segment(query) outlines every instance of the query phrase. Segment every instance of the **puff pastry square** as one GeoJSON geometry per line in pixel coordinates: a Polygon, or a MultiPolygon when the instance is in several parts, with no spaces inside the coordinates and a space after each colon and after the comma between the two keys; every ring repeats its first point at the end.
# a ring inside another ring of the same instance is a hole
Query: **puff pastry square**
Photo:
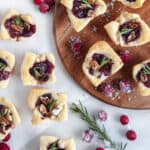
{"type": "Polygon", "coordinates": [[[64,93],[57,93],[52,91],[48,89],[32,89],[30,92],[28,99],[28,103],[29,107],[33,112],[32,121],[32,125],[36,125],[41,123],[48,122],[51,120],[60,121],[64,121],[68,119],[67,104],[67,95],[64,93]]]}
{"type": "Polygon", "coordinates": [[[95,87],[99,86],[103,81],[114,74],[118,71],[123,67],[123,63],[119,56],[116,53],[109,45],[107,42],[103,41],[99,41],[92,45],[92,46],[89,50],[87,54],[83,64],[82,67],[83,71],[86,76],[91,82],[95,87]]]}
{"type": "MultiPolygon", "coordinates": [[[[83,1],[83,0],[60,0],[61,4],[63,4],[67,9],[68,16],[74,29],[78,32],[79,32],[86,27],[88,23],[96,17],[100,15],[105,13],[107,8],[107,7],[104,1],[102,0],[97,0],[93,1],[95,6],[92,6],[90,3],[90,7],[84,4],[82,1],[83,1]],[[74,12],[75,4],[80,3],[81,5],[81,1],[82,2],[82,6],[79,7],[82,8],[83,6],[83,9],[79,9],[81,10],[85,9],[83,10],[85,11],[79,14],[83,14],[80,17],[76,16],[74,12]],[[88,16],[86,16],[85,12],[88,13],[88,16]],[[86,11],[87,10],[89,11],[86,11]]],[[[87,4],[89,0],[84,0],[85,1],[87,1],[87,4]]]]}
{"type": "Polygon", "coordinates": [[[27,39],[31,37],[35,34],[36,30],[36,26],[37,25],[33,24],[32,16],[29,14],[21,14],[15,10],[13,10],[13,9],[9,11],[2,21],[1,26],[0,32],[0,36],[2,40],[6,40],[21,41],[27,39]]]}
{"type": "Polygon", "coordinates": [[[7,135],[11,132],[12,129],[16,128],[17,125],[20,124],[21,121],[18,113],[13,103],[9,101],[8,101],[4,98],[2,98],[4,97],[0,98],[0,115],[1,113],[0,118],[0,129],[1,127],[0,134],[0,140],[3,140],[6,136],[7,135]]]}
{"type": "Polygon", "coordinates": [[[56,81],[55,74],[55,59],[53,55],[49,53],[41,54],[36,54],[31,52],[27,52],[24,58],[21,68],[21,77],[24,84],[25,85],[35,85],[47,83],[54,83],[56,81]]]}
{"type": "Polygon", "coordinates": [[[150,29],[148,25],[141,19],[139,15],[134,13],[122,12],[122,14],[115,20],[105,25],[104,27],[106,30],[108,34],[111,39],[111,40],[115,42],[115,44],[120,45],[124,47],[138,46],[141,45],[145,44],[149,42],[150,42],[150,29]]]}
{"type": "Polygon", "coordinates": [[[69,150],[73,150],[77,149],[75,147],[75,143],[73,139],[72,138],[64,139],[59,139],[55,137],[49,136],[42,136],[40,139],[40,150],[46,150],[52,148],[50,147],[55,147],[57,149],[61,148],[59,149],[69,150]]]}
{"type": "Polygon", "coordinates": [[[8,86],[10,79],[11,76],[13,72],[15,64],[15,56],[11,53],[4,50],[0,50],[0,88],[6,88],[8,86]]]}
{"type": "Polygon", "coordinates": [[[123,4],[131,8],[137,9],[138,8],[142,7],[144,2],[146,1],[144,0],[117,0],[119,1],[123,4]]]}
{"type": "Polygon", "coordinates": [[[132,75],[133,73],[133,77],[136,82],[138,86],[139,91],[142,96],[149,96],[150,94],[150,59],[146,60],[141,62],[141,63],[134,65],[132,75]]]}

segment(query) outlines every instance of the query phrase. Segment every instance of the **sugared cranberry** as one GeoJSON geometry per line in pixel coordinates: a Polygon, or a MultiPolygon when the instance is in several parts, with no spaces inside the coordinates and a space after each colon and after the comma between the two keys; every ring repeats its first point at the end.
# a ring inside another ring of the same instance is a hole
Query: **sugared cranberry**
{"type": "Polygon", "coordinates": [[[70,37],[69,43],[71,50],[75,55],[77,55],[81,52],[82,44],[82,40],[81,42],[80,38],[76,37],[72,37],[71,39],[70,37]]]}
{"type": "Polygon", "coordinates": [[[43,1],[44,3],[44,0],[33,0],[36,5],[40,5],[43,1]]]}
{"type": "Polygon", "coordinates": [[[87,142],[88,143],[89,143],[93,140],[94,134],[91,130],[85,130],[83,134],[83,138],[82,136],[83,141],[87,142]]]}
{"type": "Polygon", "coordinates": [[[130,51],[126,50],[124,51],[120,51],[119,54],[123,62],[126,63],[130,61],[131,59],[131,55],[130,51]]]}
{"type": "Polygon", "coordinates": [[[132,90],[131,84],[129,80],[124,80],[126,79],[122,80],[119,82],[119,87],[122,92],[126,93],[130,93],[132,90]]]}
{"type": "Polygon", "coordinates": [[[50,6],[49,5],[45,3],[41,3],[39,6],[39,10],[43,13],[47,13],[50,9],[50,6]]]}
{"type": "Polygon", "coordinates": [[[122,125],[127,125],[129,123],[129,119],[127,115],[123,115],[120,117],[120,121],[122,125]]]}
{"type": "Polygon", "coordinates": [[[109,97],[112,97],[115,91],[115,90],[111,84],[110,84],[105,83],[101,84],[98,88],[99,91],[105,93],[103,94],[109,97]]]}
{"type": "Polygon", "coordinates": [[[10,150],[10,147],[6,144],[4,143],[0,143],[0,150],[10,150]]]}
{"type": "Polygon", "coordinates": [[[104,148],[102,147],[97,147],[96,150],[104,150],[104,148]]]}
{"type": "Polygon", "coordinates": [[[11,137],[11,134],[9,134],[1,141],[5,142],[9,141],[11,137]]]}
{"type": "Polygon", "coordinates": [[[136,139],[137,137],[136,132],[133,130],[128,130],[126,134],[127,138],[132,141],[136,139]]]}
{"type": "Polygon", "coordinates": [[[101,110],[98,114],[98,118],[102,121],[106,121],[108,117],[108,116],[107,112],[103,110],[102,112],[101,110]]]}

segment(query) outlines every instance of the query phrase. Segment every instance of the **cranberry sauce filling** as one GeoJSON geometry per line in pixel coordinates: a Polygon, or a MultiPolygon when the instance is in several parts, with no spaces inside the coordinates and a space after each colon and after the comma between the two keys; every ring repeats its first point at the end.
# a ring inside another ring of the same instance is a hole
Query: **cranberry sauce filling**
{"type": "Polygon", "coordinates": [[[5,80],[7,80],[9,78],[10,74],[10,72],[6,71],[5,70],[6,66],[7,68],[7,64],[5,60],[1,58],[0,59],[0,81],[5,80]]]}
{"type": "Polygon", "coordinates": [[[1,134],[5,134],[8,129],[11,128],[13,122],[12,115],[12,114],[9,108],[5,106],[0,104],[0,132],[1,134]]]}
{"type": "Polygon", "coordinates": [[[136,2],[136,0],[125,0],[131,2],[136,2]]]}
{"type": "Polygon", "coordinates": [[[47,60],[40,62],[34,64],[32,68],[31,67],[29,71],[30,73],[34,78],[40,82],[45,82],[49,80],[50,75],[52,72],[54,68],[54,66],[50,61],[47,60]]]}
{"type": "Polygon", "coordinates": [[[137,75],[137,79],[143,83],[147,88],[150,88],[150,63],[147,63],[138,73],[137,75]]]}
{"type": "Polygon", "coordinates": [[[94,13],[92,13],[94,10],[96,6],[95,1],[85,0],[74,0],[73,5],[72,11],[75,16],[79,18],[84,18],[89,17],[94,13]]]}
{"type": "Polygon", "coordinates": [[[94,55],[93,53],[92,59],[89,64],[90,65],[89,72],[92,76],[93,75],[96,74],[96,75],[99,79],[102,75],[107,76],[111,73],[112,64],[112,60],[104,55],[102,54],[95,53],[94,55]],[[98,74],[96,73],[97,71],[98,73],[98,74]]]}
{"type": "Polygon", "coordinates": [[[65,148],[60,148],[59,144],[59,140],[57,140],[57,141],[48,145],[47,150],[53,150],[51,149],[58,150],[65,150],[65,148]]]}
{"type": "Polygon", "coordinates": [[[133,20],[130,21],[125,23],[120,26],[119,31],[121,32],[123,40],[124,40],[126,44],[127,43],[134,41],[140,37],[141,32],[141,28],[140,23],[137,22],[133,20]]]}
{"type": "Polygon", "coordinates": [[[48,94],[45,94],[41,96],[37,99],[36,106],[43,117],[51,117],[52,113],[51,115],[53,109],[56,107],[56,100],[54,99],[53,98],[51,94],[50,93],[46,93],[48,94]]]}
{"type": "Polygon", "coordinates": [[[36,26],[31,24],[26,21],[20,16],[18,15],[19,16],[14,16],[10,18],[5,21],[5,26],[8,30],[10,35],[12,38],[16,38],[18,39],[20,37],[29,37],[33,35],[36,31],[36,26]]]}

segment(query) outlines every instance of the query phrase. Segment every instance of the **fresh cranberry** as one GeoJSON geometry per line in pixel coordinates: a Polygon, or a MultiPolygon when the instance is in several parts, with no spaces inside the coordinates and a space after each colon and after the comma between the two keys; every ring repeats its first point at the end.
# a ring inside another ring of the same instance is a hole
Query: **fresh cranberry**
{"type": "Polygon", "coordinates": [[[43,2],[43,4],[42,2],[39,6],[39,10],[43,13],[47,13],[50,9],[49,5],[43,2]]]}
{"type": "Polygon", "coordinates": [[[101,147],[97,147],[96,150],[103,150],[105,149],[101,147]]]}
{"type": "Polygon", "coordinates": [[[36,5],[39,5],[45,1],[43,0],[33,0],[36,5]]]}
{"type": "Polygon", "coordinates": [[[100,111],[98,114],[98,118],[102,121],[106,121],[108,117],[108,115],[106,111],[100,111]]]}
{"type": "Polygon", "coordinates": [[[123,115],[120,117],[120,121],[122,125],[127,125],[129,123],[129,119],[127,115],[123,115]]]}
{"type": "Polygon", "coordinates": [[[119,87],[122,92],[126,93],[130,93],[132,90],[131,84],[129,80],[124,80],[126,79],[122,80],[119,82],[119,87]]]}
{"type": "Polygon", "coordinates": [[[130,61],[131,59],[131,55],[130,51],[126,50],[122,51],[120,51],[119,54],[123,62],[126,63],[130,61]]]}
{"type": "Polygon", "coordinates": [[[53,6],[55,3],[55,1],[53,0],[44,0],[44,2],[50,6],[53,6]]]}
{"type": "Polygon", "coordinates": [[[136,132],[133,130],[128,130],[126,134],[127,138],[132,141],[136,139],[137,137],[136,132]]]}
{"type": "Polygon", "coordinates": [[[115,91],[115,90],[111,84],[104,83],[99,86],[101,87],[98,87],[99,91],[105,93],[103,94],[109,97],[112,97],[115,91]]]}
{"type": "Polygon", "coordinates": [[[11,137],[11,134],[9,134],[1,141],[5,142],[9,141],[11,137]]]}
{"type": "Polygon", "coordinates": [[[0,143],[0,150],[10,150],[10,147],[6,144],[4,143],[0,143]]]}

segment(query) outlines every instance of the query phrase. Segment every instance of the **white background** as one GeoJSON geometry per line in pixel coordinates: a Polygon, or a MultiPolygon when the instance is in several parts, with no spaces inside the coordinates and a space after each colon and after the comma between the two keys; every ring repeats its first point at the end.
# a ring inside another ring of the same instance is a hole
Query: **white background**
{"type": "Polygon", "coordinates": [[[63,123],[52,122],[34,127],[31,126],[31,116],[32,114],[27,105],[27,98],[29,91],[32,87],[24,87],[21,81],[20,76],[20,66],[22,62],[25,52],[29,50],[35,52],[51,52],[55,55],[56,59],[56,72],[57,80],[56,84],[47,86],[50,88],[58,91],[67,92],[68,94],[68,102],[69,106],[72,102],[78,102],[79,99],[86,105],[89,110],[91,114],[96,114],[99,110],[103,109],[107,111],[109,119],[105,124],[109,134],[111,138],[118,142],[121,141],[128,142],[127,150],[150,150],[150,110],[139,111],[122,109],[105,104],[99,101],[92,97],[81,89],[71,78],[65,70],[58,56],[57,51],[55,45],[53,34],[53,21],[52,14],[41,14],[31,1],[33,0],[0,0],[0,22],[8,10],[13,8],[23,13],[31,13],[37,25],[37,33],[35,37],[28,41],[18,43],[10,41],[0,41],[0,49],[4,49],[9,51],[15,54],[16,58],[16,66],[15,73],[7,89],[0,89],[0,96],[4,96],[8,99],[14,102],[18,110],[21,117],[22,122],[12,133],[12,137],[9,143],[11,150],[39,150],[39,139],[41,135],[49,135],[61,137],[63,138],[68,137],[74,137],[76,144],[78,150],[95,150],[96,147],[101,144],[99,141],[94,140],[91,144],[87,144],[81,141],[81,136],[83,130],[87,129],[87,125],[83,122],[75,115],[69,111],[69,120],[63,123]],[[126,130],[131,128],[137,131],[137,140],[134,142],[130,142],[126,139],[125,134],[126,130]],[[124,113],[129,115],[130,119],[130,124],[125,127],[120,125],[119,120],[119,116],[124,113]]]}

